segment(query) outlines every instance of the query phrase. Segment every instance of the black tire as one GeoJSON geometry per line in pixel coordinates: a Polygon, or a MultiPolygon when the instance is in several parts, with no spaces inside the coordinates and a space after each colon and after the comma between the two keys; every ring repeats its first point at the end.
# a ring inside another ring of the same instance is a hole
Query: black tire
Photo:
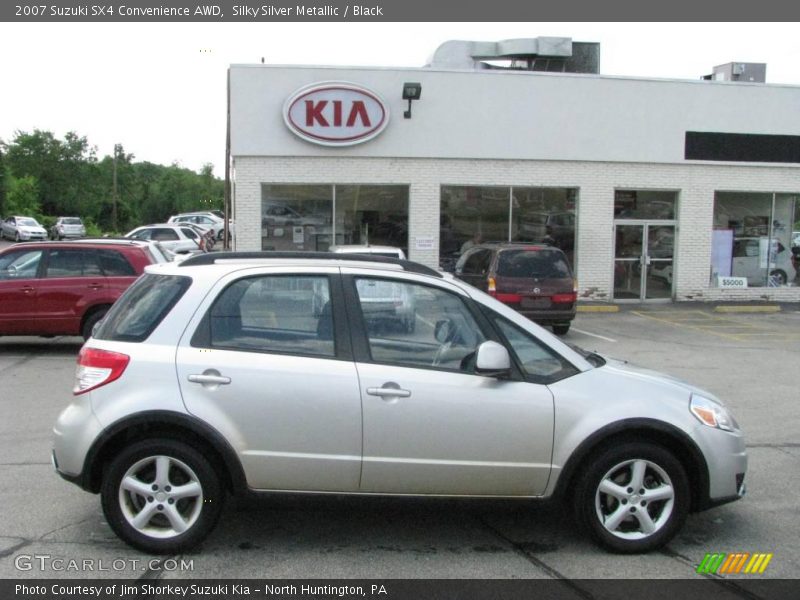
{"type": "Polygon", "coordinates": [[[668,543],[684,524],[690,507],[690,494],[687,476],[680,462],[668,450],[654,444],[630,442],[608,448],[590,461],[576,479],[575,514],[579,523],[599,544],[611,551],[621,553],[642,553],[652,551],[668,543]],[[642,473],[641,489],[632,488],[637,470],[642,473]]]}
{"type": "Polygon", "coordinates": [[[570,322],[565,324],[552,325],[553,332],[557,335],[562,336],[567,334],[571,326],[570,322]]]}
{"type": "Polygon", "coordinates": [[[209,460],[193,447],[171,439],[145,439],[130,445],[112,459],[103,479],[101,490],[102,507],[106,518],[113,531],[126,543],[144,552],[154,554],[169,554],[182,552],[196,546],[208,536],[217,524],[224,502],[224,494],[219,475],[209,460]],[[123,488],[123,479],[134,484],[137,491],[131,491],[130,483],[123,488]],[[160,465],[165,465],[163,475],[159,473],[160,465]],[[136,519],[143,516],[140,525],[136,525],[136,519]],[[167,482],[158,488],[159,480],[167,482]],[[180,519],[178,527],[172,519],[180,519]],[[178,494],[177,500],[169,494],[178,494]]]}
{"type": "Polygon", "coordinates": [[[108,311],[108,307],[105,307],[95,310],[85,317],[84,321],[81,327],[81,334],[85,341],[88,341],[96,324],[103,318],[108,311]]]}

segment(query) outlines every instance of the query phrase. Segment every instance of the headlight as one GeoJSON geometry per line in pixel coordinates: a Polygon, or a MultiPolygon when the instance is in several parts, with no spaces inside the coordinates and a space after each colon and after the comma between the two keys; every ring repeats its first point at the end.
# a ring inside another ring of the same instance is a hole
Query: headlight
{"type": "Polygon", "coordinates": [[[690,410],[695,417],[705,425],[727,431],[732,431],[738,427],[737,423],[726,409],[716,402],[703,396],[693,394],[690,401],[690,410]]]}

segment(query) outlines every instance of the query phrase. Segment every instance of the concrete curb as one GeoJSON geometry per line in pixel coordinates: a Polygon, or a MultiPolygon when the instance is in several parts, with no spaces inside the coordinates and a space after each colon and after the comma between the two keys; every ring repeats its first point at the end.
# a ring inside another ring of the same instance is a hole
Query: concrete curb
{"type": "Polygon", "coordinates": [[[596,313],[616,313],[620,310],[618,305],[580,305],[580,303],[577,307],[577,312],[596,313]]]}
{"type": "Polygon", "coordinates": [[[781,312],[782,310],[781,306],[775,305],[741,305],[739,306],[718,306],[714,308],[714,313],[774,313],[781,312]]]}

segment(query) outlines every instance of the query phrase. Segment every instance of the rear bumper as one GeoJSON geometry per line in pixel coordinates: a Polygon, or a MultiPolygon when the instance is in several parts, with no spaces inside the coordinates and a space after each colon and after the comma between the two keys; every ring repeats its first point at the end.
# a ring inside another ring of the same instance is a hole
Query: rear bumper
{"type": "Polygon", "coordinates": [[[546,310],[528,310],[519,308],[519,305],[514,305],[510,304],[508,305],[527,318],[541,324],[554,324],[570,322],[576,317],[576,309],[573,304],[571,309],[559,310],[550,309],[546,310]]]}

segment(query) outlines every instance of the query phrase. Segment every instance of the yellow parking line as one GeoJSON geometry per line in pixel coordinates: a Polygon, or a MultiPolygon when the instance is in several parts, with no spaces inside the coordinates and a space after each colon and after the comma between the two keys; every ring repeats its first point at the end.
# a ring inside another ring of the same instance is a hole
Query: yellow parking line
{"type": "Polygon", "coordinates": [[[678,321],[656,317],[651,314],[632,310],[633,314],[660,322],[699,331],[734,341],[742,341],[735,336],[717,332],[701,327],[685,324],[678,321]]]}
{"type": "Polygon", "coordinates": [[[742,342],[750,340],[756,341],[766,339],[777,341],[793,341],[800,338],[798,335],[781,331],[764,328],[752,323],[747,323],[701,311],[631,311],[636,315],[657,321],[705,333],[726,339],[742,342]],[[668,318],[672,314],[683,316],[689,314],[689,318],[668,318]]]}

